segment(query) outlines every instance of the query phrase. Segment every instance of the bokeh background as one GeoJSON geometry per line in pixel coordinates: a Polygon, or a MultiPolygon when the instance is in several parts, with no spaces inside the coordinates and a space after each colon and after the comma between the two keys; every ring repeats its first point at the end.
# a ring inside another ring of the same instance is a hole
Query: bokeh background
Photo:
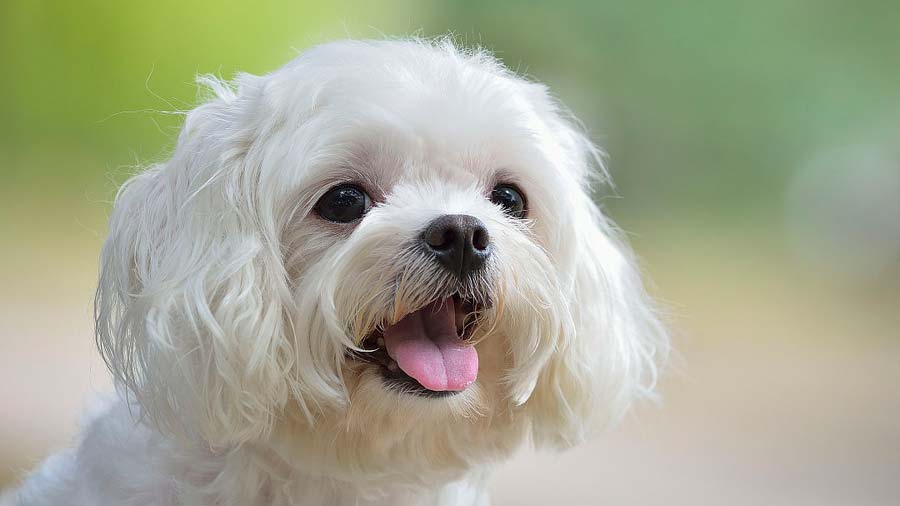
{"type": "Polygon", "coordinates": [[[115,187],[139,167],[167,157],[185,111],[196,103],[195,73],[269,72],[306,47],[335,38],[454,34],[462,44],[486,46],[517,71],[546,82],[582,119],[604,150],[618,189],[597,192],[607,212],[629,233],[657,297],[665,304],[679,354],[663,380],[661,405],[642,407],[618,429],[582,448],[558,455],[526,452],[499,470],[493,489],[496,504],[735,505],[867,505],[900,503],[900,2],[811,0],[738,2],[614,2],[452,1],[310,2],[157,1],[149,2],[2,0],[0,4],[0,439],[0,486],[9,486],[47,454],[70,443],[80,411],[93,393],[110,389],[108,377],[93,348],[90,313],[98,256],[115,187]]]}

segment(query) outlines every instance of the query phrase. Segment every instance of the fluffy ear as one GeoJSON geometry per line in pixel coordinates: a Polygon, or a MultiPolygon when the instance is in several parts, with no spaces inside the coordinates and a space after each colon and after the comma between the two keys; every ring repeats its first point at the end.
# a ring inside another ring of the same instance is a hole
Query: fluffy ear
{"type": "Polygon", "coordinates": [[[256,133],[249,114],[255,77],[243,76],[239,93],[212,82],[217,97],[189,113],[172,159],[130,179],[118,193],[101,259],[101,272],[95,307],[97,344],[119,385],[140,404],[140,411],[173,435],[193,434],[205,438],[211,447],[244,442],[264,435],[291,394],[290,373],[295,362],[289,320],[291,295],[279,249],[278,217],[259,182],[259,165],[249,156],[256,133]]]}
{"type": "Polygon", "coordinates": [[[566,297],[564,324],[560,326],[554,351],[541,372],[528,404],[533,415],[535,441],[542,446],[567,447],[579,443],[597,429],[616,422],[626,413],[634,400],[653,395],[658,367],[668,354],[668,337],[644,288],[635,262],[629,248],[591,200],[588,189],[592,168],[604,176],[597,151],[586,137],[565,121],[554,115],[553,131],[557,133],[565,164],[570,165],[579,189],[569,202],[571,218],[558,224],[560,243],[556,260],[566,297]]]}

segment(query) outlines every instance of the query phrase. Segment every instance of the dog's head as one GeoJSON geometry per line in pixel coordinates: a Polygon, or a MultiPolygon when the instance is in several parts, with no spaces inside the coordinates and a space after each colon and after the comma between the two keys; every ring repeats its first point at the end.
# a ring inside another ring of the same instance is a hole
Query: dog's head
{"type": "Polygon", "coordinates": [[[421,439],[532,436],[538,441],[564,446],[579,441],[589,428],[620,417],[633,399],[648,392],[666,342],[628,252],[590,198],[589,185],[599,168],[597,150],[563,114],[543,86],[514,76],[484,52],[463,52],[446,41],[335,42],[309,50],[284,67],[266,76],[239,75],[233,88],[206,78],[215,96],[189,113],[171,159],[130,179],[117,198],[104,251],[97,306],[98,343],[115,376],[151,418],[173,432],[191,431],[215,446],[252,441],[282,433],[310,433],[325,425],[350,439],[364,433],[385,440],[421,439]]]}

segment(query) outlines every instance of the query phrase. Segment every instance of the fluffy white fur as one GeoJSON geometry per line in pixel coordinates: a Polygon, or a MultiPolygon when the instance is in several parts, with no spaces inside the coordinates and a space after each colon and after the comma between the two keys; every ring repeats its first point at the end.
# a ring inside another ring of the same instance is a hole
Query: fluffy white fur
{"type": "Polygon", "coordinates": [[[96,309],[97,345],[121,388],[87,423],[76,448],[52,457],[9,499],[15,505],[207,505],[228,506],[322,504],[487,504],[486,485],[490,467],[530,440],[540,447],[569,448],[625,414],[633,400],[651,394],[658,364],[668,344],[626,246],[589,197],[593,176],[605,179],[596,149],[541,85],[515,76],[484,51],[462,51],[448,41],[338,41],[310,49],[265,77],[242,74],[229,84],[207,76],[199,80],[212,91],[210,99],[189,113],[171,159],[131,178],[118,193],[102,258],[96,309]],[[477,382],[458,396],[426,398],[387,390],[375,368],[347,357],[377,325],[393,321],[433,299],[445,282],[436,267],[407,254],[408,245],[432,219],[445,213],[471,214],[486,223],[495,251],[481,286],[498,302],[485,314],[476,334],[481,365],[477,382]],[[325,222],[311,209],[322,194],[342,180],[362,184],[378,203],[359,223],[348,227],[325,222]],[[528,220],[510,218],[486,198],[497,181],[515,182],[528,195],[528,220]]]}

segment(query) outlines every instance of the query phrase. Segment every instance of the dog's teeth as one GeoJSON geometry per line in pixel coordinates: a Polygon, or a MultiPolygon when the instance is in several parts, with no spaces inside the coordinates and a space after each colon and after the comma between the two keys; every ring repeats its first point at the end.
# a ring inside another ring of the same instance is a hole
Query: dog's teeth
{"type": "Polygon", "coordinates": [[[388,364],[387,368],[392,372],[396,372],[398,369],[398,365],[395,360],[394,362],[393,360],[388,364]]]}
{"type": "Polygon", "coordinates": [[[384,345],[384,339],[382,338],[378,338],[376,342],[379,347],[383,347],[384,345]]]}

